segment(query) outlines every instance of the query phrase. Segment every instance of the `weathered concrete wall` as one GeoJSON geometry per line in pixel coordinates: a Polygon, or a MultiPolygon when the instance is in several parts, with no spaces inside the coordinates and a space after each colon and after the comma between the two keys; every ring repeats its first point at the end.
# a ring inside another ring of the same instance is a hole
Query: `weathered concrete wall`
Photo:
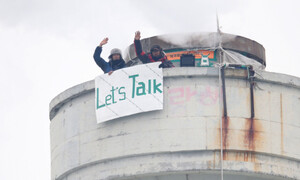
{"type": "MultiPolygon", "coordinates": [[[[212,68],[173,68],[164,70],[164,110],[133,115],[99,124],[96,123],[95,111],[94,82],[90,81],[71,88],[54,98],[50,105],[51,133],[51,145],[52,179],[72,180],[105,179],[164,179],[197,179],[204,178],[219,179],[220,169],[220,145],[219,96],[218,69],[212,68]]],[[[246,79],[248,73],[243,70],[226,70],[226,88],[228,119],[223,121],[224,168],[225,179],[300,179],[300,110],[300,79],[292,76],[266,72],[259,72],[260,76],[257,77],[254,95],[255,118],[250,119],[250,94],[249,83],[246,79]]]]}

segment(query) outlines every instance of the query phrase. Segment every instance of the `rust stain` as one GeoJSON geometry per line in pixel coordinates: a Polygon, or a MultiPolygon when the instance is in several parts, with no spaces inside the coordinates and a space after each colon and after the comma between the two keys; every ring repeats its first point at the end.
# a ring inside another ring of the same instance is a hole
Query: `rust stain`
{"type": "Polygon", "coordinates": [[[262,127],[258,120],[253,118],[246,118],[245,121],[246,119],[245,127],[245,131],[244,142],[248,149],[249,150],[254,151],[258,149],[261,149],[263,145],[263,138],[260,134],[261,131],[262,133],[262,127]]]}
{"type": "Polygon", "coordinates": [[[230,160],[230,157],[228,157],[228,151],[224,149],[223,150],[223,160],[230,160]]]}
{"type": "MultiPolygon", "coordinates": [[[[230,119],[231,118],[227,117],[228,118],[222,117],[222,142],[223,156],[223,160],[227,159],[226,158],[226,149],[228,148],[229,144],[228,136],[229,134],[229,127],[228,129],[229,125],[230,119]]],[[[221,150],[220,144],[221,142],[221,124],[219,120],[219,127],[216,129],[218,129],[217,134],[215,137],[216,137],[216,141],[214,141],[218,143],[218,148],[219,146],[221,150]]]]}
{"type": "Polygon", "coordinates": [[[226,151],[228,152],[225,152],[227,160],[226,158],[226,160],[234,161],[245,162],[256,162],[255,152],[247,151],[230,151],[232,152],[226,151]]]}
{"type": "Polygon", "coordinates": [[[208,169],[211,169],[212,162],[211,161],[207,161],[207,165],[208,169]]]}
{"type": "Polygon", "coordinates": [[[230,118],[228,116],[226,117],[222,117],[222,136],[223,152],[223,160],[226,160],[227,158],[227,154],[226,150],[228,147],[228,141],[229,143],[228,139],[229,129],[230,118]]]}
{"type": "MultiPolygon", "coordinates": [[[[259,120],[255,118],[255,98],[254,94],[255,94],[254,90],[252,91],[254,92],[250,91],[249,101],[250,105],[250,111],[251,115],[250,118],[245,118],[245,127],[244,144],[247,150],[252,151],[259,150],[263,147],[264,139],[263,134],[260,132],[263,132],[263,129],[259,120]],[[253,99],[251,99],[251,93],[254,93],[253,94],[253,99]]],[[[248,102],[248,97],[247,99],[247,104],[248,102]]],[[[270,92],[268,92],[269,94],[270,96],[270,92]]]]}
{"type": "Polygon", "coordinates": [[[255,127],[254,129],[255,124],[255,120],[252,118],[246,118],[246,129],[247,131],[245,135],[245,142],[248,142],[248,149],[251,150],[255,150],[255,127]]]}
{"type": "MultiPolygon", "coordinates": [[[[223,160],[241,161],[248,162],[255,162],[256,160],[255,153],[254,151],[263,149],[264,144],[263,146],[264,139],[265,137],[260,133],[263,132],[263,128],[261,124],[258,119],[252,118],[246,118],[245,121],[245,134],[242,140],[243,141],[244,139],[244,144],[246,148],[246,151],[240,152],[231,152],[229,151],[230,143],[230,132],[229,128],[230,124],[230,117],[223,117],[222,120],[222,132],[223,154],[223,160]]],[[[214,163],[215,161],[215,153],[214,155],[214,163]]],[[[220,138],[220,136],[218,136],[218,141],[220,138]]]]}
{"type": "Polygon", "coordinates": [[[261,168],[261,164],[256,158],[256,153],[252,151],[228,151],[228,150],[224,152],[224,156],[225,155],[227,161],[233,161],[244,162],[248,162],[252,163],[254,171],[256,172],[260,172],[262,167],[261,168]]]}
{"type": "Polygon", "coordinates": [[[234,152],[236,153],[235,158],[234,160],[237,161],[251,162],[255,162],[256,161],[255,154],[254,152],[246,151],[244,152],[234,152]]]}
{"type": "Polygon", "coordinates": [[[227,149],[228,143],[228,130],[230,118],[228,117],[222,117],[222,129],[223,145],[223,149],[227,149]]]}
{"type": "Polygon", "coordinates": [[[280,111],[281,125],[281,153],[283,156],[284,150],[284,144],[283,142],[284,138],[283,140],[284,135],[283,137],[284,133],[283,128],[283,109],[282,96],[282,92],[280,95],[280,111]]]}

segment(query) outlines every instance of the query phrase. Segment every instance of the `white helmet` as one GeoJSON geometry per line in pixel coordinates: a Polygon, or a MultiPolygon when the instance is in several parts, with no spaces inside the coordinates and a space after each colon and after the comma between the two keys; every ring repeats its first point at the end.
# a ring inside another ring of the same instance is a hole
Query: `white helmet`
{"type": "Polygon", "coordinates": [[[116,48],[112,49],[110,54],[108,58],[111,59],[112,57],[112,55],[117,54],[119,54],[121,57],[122,59],[122,53],[120,49],[116,48]]]}

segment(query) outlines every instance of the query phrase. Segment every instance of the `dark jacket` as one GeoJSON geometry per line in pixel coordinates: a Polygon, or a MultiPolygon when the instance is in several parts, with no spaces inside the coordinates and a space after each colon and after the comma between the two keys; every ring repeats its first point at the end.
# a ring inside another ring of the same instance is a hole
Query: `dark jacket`
{"type": "Polygon", "coordinates": [[[125,61],[122,59],[122,55],[121,57],[121,60],[114,60],[114,62],[111,58],[108,63],[102,58],[100,56],[102,51],[102,47],[98,46],[97,46],[96,50],[95,48],[94,56],[93,56],[96,63],[104,72],[105,73],[109,73],[107,72],[113,71],[126,67],[125,61]]]}
{"type": "Polygon", "coordinates": [[[173,63],[167,59],[167,57],[162,51],[161,53],[161,57],[156,58],[155,56],[154,58],[150,52],[148,55],[142,50],[142,46],[140,40],[134,40],[135,50],[136,53],[138,58],[145,64],[145,63],[158,62],[162,62],[159,67],[166,68],[174,67],[173,63]]]}

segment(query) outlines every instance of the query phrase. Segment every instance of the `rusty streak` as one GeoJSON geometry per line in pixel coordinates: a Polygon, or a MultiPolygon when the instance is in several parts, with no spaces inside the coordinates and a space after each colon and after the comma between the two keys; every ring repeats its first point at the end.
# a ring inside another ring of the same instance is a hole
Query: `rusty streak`
{"type": "Polygon", "coordinates": [[[254,97],[254,88],[253,90],[254,84],[254,73],[255,73],[252,68],[252,67],[249,68],[250,78],[249,76],[250,85],[250,109],[251,114],[250,118],[246,118],[246,128],[248,131],[248,133],[246,133],[245,138],[246,142],[248,142],[248,149],[251,150],[255,150],[255,113],[254,102],[255,104],[254,97]]]}
{"type": "Polygon", "coordinates": [[[244,143],[248,150],[253,151],[261,150],[265,145],[264,146],[264,141],[266,138],[266,137],[263,132],[264,132],[263,128],[261,124],[258,119],[246,118],[245,129],[244,143]]]}
{"type": "Polygon", "coordinates": [[[223,149],[223,159],[224,161],[227,157],[226,156],[226,150],[228,146],[228,134],[230,118],[227,115],[226,117],[222,117],[222,122],[223,124],[222,129],[222,133],[223,149]]]}
{"type": "Polygon", "coordinates": [[[227,115],[227,110],[226,93],[225,75],[225,71],[224,67],[225,66],[221,67],[221,73],[222,87],[223,105],[223,109],[222,126],[222,149],[223,159],[224,161],[227,157],[227,154],[225,153],[227,148],[227,142],[228,142],[227,138],[228,134],[229,118],[227,115]]]}
{"type": "Polygon", "coordinates": [[[223,132],[222,130],[223,134],[222,133],[223,141],[223,149],[227,149],[227,145],[228,141],[227,142],[228,133],[229,119],[229,117],[222,117],[223,125],[223,132]]]}
{"type": "Polygon", "coordinates": [[[246,118],[246,127],[247,125],[246,129],[248,130],[245,136],[245,141],[248,142],[248,149],[251,150],[255,150],[255,126],[254,122],[255,124],[255,119],[251,118],[246,118]]]}
{"type": "Polygon", "coordinates": [[[284,150],[283,139],[284,141],[283,137],[284,133],[283,128],[283,105],[282,98],[282,94],[280,94],[280,110],[281,124],[281,154],[285,153],[284,152],[284,150]]]}
{"type": "Polygon", "coordinates": [[[255,153],[248,151],[244,151],[246,152],[232,152],[235,153],[235,159],[233,160],[238,161],[251,162],[255,162],[256,160],[255,153]]]}

